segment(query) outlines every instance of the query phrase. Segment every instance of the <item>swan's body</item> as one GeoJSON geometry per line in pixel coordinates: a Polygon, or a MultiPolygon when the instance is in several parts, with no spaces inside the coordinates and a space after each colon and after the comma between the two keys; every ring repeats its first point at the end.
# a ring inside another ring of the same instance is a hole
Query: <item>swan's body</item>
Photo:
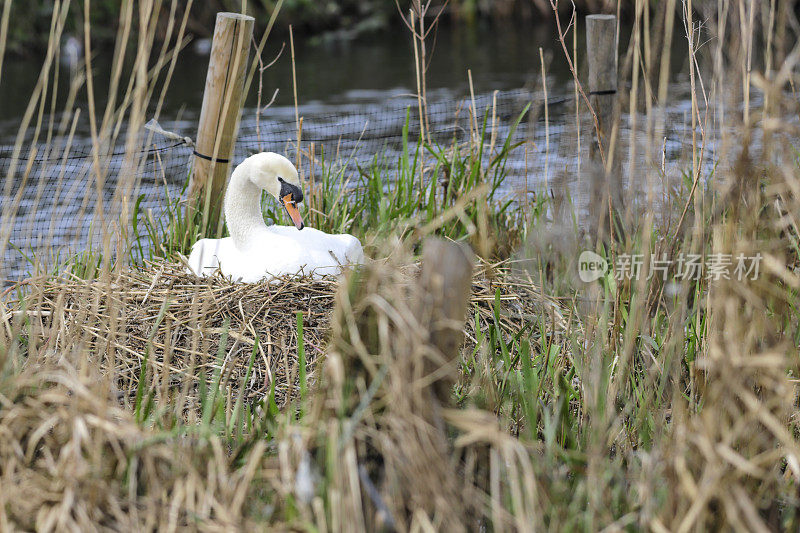
{"type": "Polygon", "coordinates": [[[303,198],[296,169],[285,157],[273,153],[260,153],[245,159],[232,173],[224,201],[224,214],[231,236],[223,239],[201,239],[194,244],[188,261],[191,271],[198,275],[207,276],[219,269],[223,275],[237,281],[252,283],[285,275],[303,274],[316,277],[339,273],[343,265],[360,263],[363,259],[362,247],[357,238],[346,234],[331,235],[312,228],[304,228],[295,204],[303,198]],[[263,188],[283,203],[296,226],[265,226],[260,203],[263,188]]]}
{"type": "Polygon", "coordinates": [[[291,226],[267,226],[252,234],[251,245],[241,249],[237,247],[232,237],[220,239],[200,239],[193,247],[188,261],[192,271],[202,276],[211,275],[219,268],[224,276],[246,283],[254,283],[266,278],[278,277],[287,274],[303,274],[315,277],[339,273],[342,265],[358,263],[363,259],[360,242],[353,236],[344,234],[331,235],[309,227],[301,231],[291,226]]]}

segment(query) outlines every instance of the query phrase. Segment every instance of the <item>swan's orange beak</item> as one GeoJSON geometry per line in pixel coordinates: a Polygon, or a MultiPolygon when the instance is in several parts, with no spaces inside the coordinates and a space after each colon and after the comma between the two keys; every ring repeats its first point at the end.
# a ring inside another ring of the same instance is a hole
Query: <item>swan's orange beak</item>
{"type": "Polygon", "coordinates": [[[285,209],[295,226],[298,230],[302,230],[304,228],[304,224],[301,216],[299,212],[293,199],[292,194],[288,194],[282,198],[282,202],[285,209]]]}

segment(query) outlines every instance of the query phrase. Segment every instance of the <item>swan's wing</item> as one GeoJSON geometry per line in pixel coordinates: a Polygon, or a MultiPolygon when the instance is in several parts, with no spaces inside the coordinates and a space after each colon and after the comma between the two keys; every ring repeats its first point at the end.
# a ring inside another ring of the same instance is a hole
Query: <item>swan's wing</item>
{"type": "Polygon", "coordinates": [[[341,238],[344,250],[343,249],[343,254],[347,262],[353,264],[359,264],[363,263],[364,258],[362,245],[356,237],[348,234],[343,234],[339,236],[341,238]]]}
{"type": "Polygon", "coordinates": [[[281,226],[273,225],[268,228],[269,235],[273,238],[278,237],[282,238],[272,248],[273,261],[278,262],[278,250],[284,247],[291,252],[285,255],[286,263],[281,270],[294,272],[300,269],[307,274],[312,273],[316,276],[339,273],[342,265],[363,263],[363,251],[360,241],[354,236],[347,234],[328,234],[314,228],[307,227],[302,230],[298,230],[292,226],[281,226]]]}
{"type": "Polygon", "coordinates": [[[363,259],[363,251],[360,241],[354,236],[347,234],[329,234],[315,230],[300,238],[306,252],[315,258],[315,266],[333,267],[342,265],[362,263],[363,259]]]}

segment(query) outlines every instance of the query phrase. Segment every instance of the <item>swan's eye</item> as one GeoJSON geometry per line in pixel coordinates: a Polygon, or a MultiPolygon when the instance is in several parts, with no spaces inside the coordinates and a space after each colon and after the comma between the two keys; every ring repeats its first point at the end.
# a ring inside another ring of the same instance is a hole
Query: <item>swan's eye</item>
{"type": "Polygon", "coordinates": [[[299,203],[303,201],[303,194],[299,187],[285,181],[281,178],[278,178],[281,185],[280,190],[280,194],[279,198],[283,199],[290,195],[291,200],[296,203],[299,203]]]}

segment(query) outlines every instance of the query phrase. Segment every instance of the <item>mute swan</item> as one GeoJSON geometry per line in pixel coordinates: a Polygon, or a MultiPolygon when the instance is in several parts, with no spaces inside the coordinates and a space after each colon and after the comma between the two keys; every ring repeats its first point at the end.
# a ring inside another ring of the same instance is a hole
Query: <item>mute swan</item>
{"type": "Polygon", "coordinates": [[[284,156],[266,151],[248,157],[233,170],[224,199],[224,215],[231,237],[219,239],[201,239],[193,245],[188,262],[191,272],[203,276],[211,275],[219,268],[223,275],[237,281],[252,283],[288,274],[307,274],[315,277],[338,273],[342,265],[360,263],[363,259],[362,247],[358,239],[348,234],[328,234],[312,228],[303,229],[304,225],[296,204],[303,200],[298,174],[293,164],[284,156]],[[295,226],[265,225],[261,208],[261,189],[266,190],[281,203],[295,226]]]}

